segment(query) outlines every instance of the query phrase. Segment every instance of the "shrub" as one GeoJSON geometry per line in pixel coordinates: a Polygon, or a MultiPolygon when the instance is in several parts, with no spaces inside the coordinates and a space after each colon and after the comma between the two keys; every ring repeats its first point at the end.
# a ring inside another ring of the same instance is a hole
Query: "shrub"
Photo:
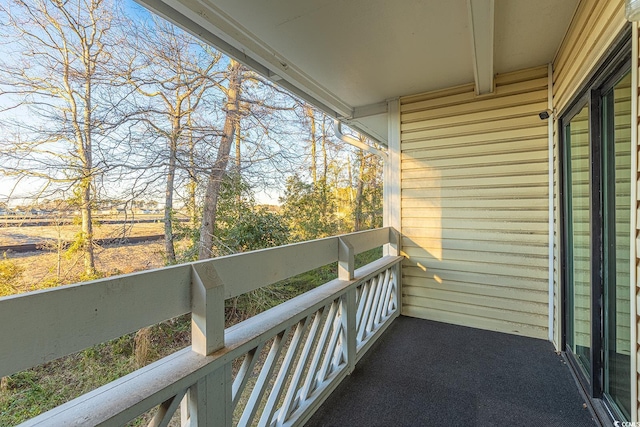
{"type": "Polygon", "coordinates": [[[3,258],[0,262],[0,297],[14,294],[18,292],[18,288],[17,286],[18,282],[21,278],[24,271],[23,267],[19,266],[14,262],[8,259],[5,251],[3,258]]]}

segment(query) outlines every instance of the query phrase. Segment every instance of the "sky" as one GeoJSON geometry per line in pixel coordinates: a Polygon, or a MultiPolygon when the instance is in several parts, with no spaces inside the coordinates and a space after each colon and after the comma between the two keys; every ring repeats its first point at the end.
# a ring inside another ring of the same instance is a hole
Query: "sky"
{"type": "MultiPolygon", "coordinates": [[[[280,145],[285,145],[297,152],[297,170],[286,171],[286,167],[281,167],[277,173],[272,171],[270,175],[274,173],[279,176],[265,176],[263,181],[270,183],[254,186],[256,202],[266,204],[279,204],[279,199],[283,194],[284,184],[287,172],[295,172],[302,175],[308,174],[309,162],[309,154],[305,152],[306,148],[301,145],[308,136],[308,130],[300,128],[299,123],[296,128],[290,131],[285,129],[283,134],[290,132],[293,136],[287,141],[280,141],[280,145]],[[301,135],[303,130],[307,132],[307,136],[301,135]]],[[[38,180],[30,179],[24,179],[20,181],[0,175],[0,202],[10,200],[12,205],[21,204],[27,204],[22,195],[29,193],[38,186],[38,180]]],[[[126,14],[131,18],[142,21],[149,20],[152,15],[145,8],[131,0],[123,0],[118,4],[123,7],[126,14]]],[[[153,199],[160,200],[163,196],[162,185],[158,185],[157,197],[153,199]]],[[[0,112],[7,102],[0,95],[0,112]]],[[[0,56],[5,47],[0,43],[0,56]]],[[[224,59],[222,64],[227,63],[224,59]]],[[[3,129],[0,128],[0,135],[3,129]]]]}

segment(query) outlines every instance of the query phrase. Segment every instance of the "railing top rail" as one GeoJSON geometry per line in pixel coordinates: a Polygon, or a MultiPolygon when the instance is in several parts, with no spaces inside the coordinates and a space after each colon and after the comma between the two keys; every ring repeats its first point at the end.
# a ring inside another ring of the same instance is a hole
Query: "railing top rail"
{"type": "Polygon", "coordinates": [[[14,296],[0,299],[0,342],[11,344],[0,347],[0,376],[5,376],[135,331],[141,328],[190,312],[193,306],[192,295],[192,275],[194,269],[205,270],[210,273],[206,278],[214,277],[224,285],[225,298],[233,297],[319,267],[338,261],[338,247],[341,239],[348,242],[357,253],[394,241],[395,230],[388,227],[234,255],[159,269],[113,277],[14,296]]]}
{"type": "Polygon", "coordinates": [[[386,256],[357,270],[355,279],[348,281],[336,279],[227,329],[226,334],[226,347],[209,356],[202,356],[186,348],[45,413],[26,422],[22,426],[59,425],[71,426],[78,425],[96,425],[104,423],[121,425],[168,399],[178,391],[186,388],[193,384],[200,378],[214,371],[245,353],[259,341],[265,341],[276,335],[280,330],[296,323],[352,288],[401,261],[401,256],[386,256]],[[129,393],[122,393],[124,385],[129,393]]]}

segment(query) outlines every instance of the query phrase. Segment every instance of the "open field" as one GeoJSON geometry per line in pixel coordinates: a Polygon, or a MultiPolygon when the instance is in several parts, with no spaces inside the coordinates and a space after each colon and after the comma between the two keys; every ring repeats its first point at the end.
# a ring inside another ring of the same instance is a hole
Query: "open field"
{"type": "MultiPolygon", "coordinates": [[[[82,273],[83,265],[81,257],[77,255],[72,257],[58,256],[57,252],[43,252],[17,253],[7,252],[6,257],[18,266],[23,268],[24,272],[19,282],[13,284],[17,293],[27,292],[45,287],[54,286],[58,284],[74,282],[82,273]]],[[[130,273],[137,271],[159,268],[165,265],[163,243],[158,241],[118,246],[98,248],[96,250],[96,269],[106,276],[130,273]]]]}
{"type": "MultiPolygon", "coordinates": [[[[0,246],[34,243],[41,243],[47,240],[57,241],[59,239],[66,241],[72,241],[75,235],[79,230],[79,225],[62,225],[58,226],[31,226],[27,227],[16,226],[0,227],[0,246]]],[[[94,227],[95,239],[103,239],[157,235],[163,233],[163,223],[155,222],[157,223],[138,223],[108,224],[98,225],[94,227]]]]}

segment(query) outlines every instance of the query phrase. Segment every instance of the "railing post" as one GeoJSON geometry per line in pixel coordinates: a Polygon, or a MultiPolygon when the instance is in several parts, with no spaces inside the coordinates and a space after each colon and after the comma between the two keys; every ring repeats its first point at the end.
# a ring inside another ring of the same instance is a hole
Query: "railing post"
{"type": "Polygon", "coordinates": [[[341,280],[351,280],[354,278],[355,264],[355,258],[354,249],[352,245],[346,240],[342,238],[339,238],[338,271],[338,278],[341,280]]]}
{"type": "MultiPolygon", "coordinates": [[[[209,355],[225,347],[224,331],[225,327],[225,299],[224,286],[212,263],[203,262],[192,265],[192,350],[204,356],[209,355]]],[[[201,379],[188,390],[188,409],[190,421],[189,426],[230,426],[232,422],[232,385],[231,366],[228,364],[201,379]]]]}
{"type": "MultiPolygon", "coordinates": [[[[395,228],[391,227],[389,229],[389,243],[384,246],[384,255],[399,256],[401,252],[402,239],[400,233],[395,228]]],[[[397,308],[394,317],[399,317],[402,309],[402,292],[401,288],[402,284],[402,263],[398,263],[393,267],[392,272],[394,276],[396,287],[397,308]]]]}
{"type": "Polygon", "coordinates": [[[399,232],[393,227],[389,227],[389,243],[383,246],[383,251],[384,255],[395,256],[399,256],[401,251],[401,237],[399,232]]]}
{"type": "Polygon", "coordinates": [[[224,325],[225,319],[224,300],[224,286],[212,264],[208,263],[199,263],[192,265],[192,350],[203,355],[208,355],[224,347],[224,325]]]}

